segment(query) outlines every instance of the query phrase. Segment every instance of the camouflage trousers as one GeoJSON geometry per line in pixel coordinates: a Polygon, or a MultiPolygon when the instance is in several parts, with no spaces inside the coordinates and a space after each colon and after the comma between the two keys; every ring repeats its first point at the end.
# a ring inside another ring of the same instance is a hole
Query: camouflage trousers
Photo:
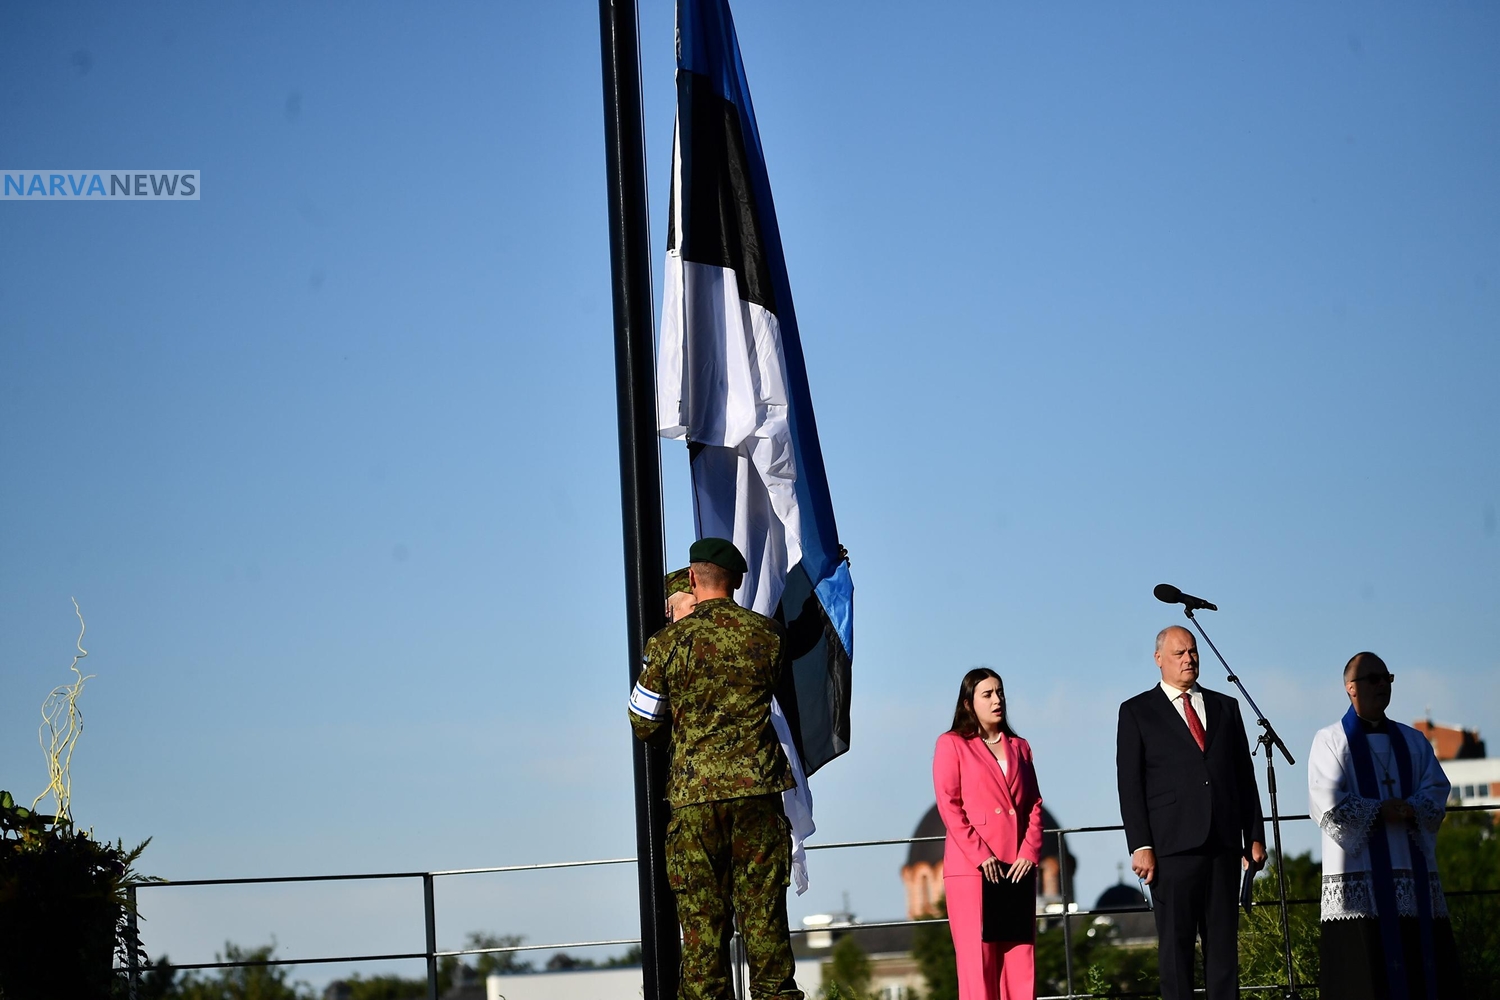
{"type": "Polygon", "coordinates": [[[744,939],[750,973],[750,996],[756,1000],[773,997],[803,1000],[795,982],[785,896],[790,874],[790,830],[779,793],[674,807],[665,837],[667,872],[683,934],[679,1000],[732,1000],[729,953],[733,922],[736,918],[744,939]]]}

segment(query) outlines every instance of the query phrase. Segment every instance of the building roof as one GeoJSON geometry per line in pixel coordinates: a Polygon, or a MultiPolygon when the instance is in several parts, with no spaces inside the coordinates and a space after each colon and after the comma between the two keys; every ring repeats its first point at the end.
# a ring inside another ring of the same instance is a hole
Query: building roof
{"type": "Polygon", "coordinates": [[[1477,730],[1471,730],[1458,726],[1450,726],[1434,722],[1430,719],[1413,721],[1412,726],[1427,737],[1434,749],[1435,754],[1439,760],[1472,759],[1486,757],[1486,747],[1477,730]]]}
{"type": "MultiPolygon", "coordinates": [[[[834,942],[847,935],[852,935],[862,950],[868,955],[909,953],[912,947],[914,927],[909,925],[892,927],[864,927],[856,923],[834,925],[827,928],[834,942]]],[[[794,957],[822,957],[831,954],[832,946],[817,948],[811,946],[809,934],[794,934],[791,939],[794,957]]]]}
{"type": "MultiPolygon", "coordinates": [[[[925,863],[935,865],[943,860],[944,846],[942,840],[913,843],[909,847],[906,865],[925,863]]],[[[911,836],[915,837],[945,837],[946,831],[935,803],[924,815],[911,836]]]]}

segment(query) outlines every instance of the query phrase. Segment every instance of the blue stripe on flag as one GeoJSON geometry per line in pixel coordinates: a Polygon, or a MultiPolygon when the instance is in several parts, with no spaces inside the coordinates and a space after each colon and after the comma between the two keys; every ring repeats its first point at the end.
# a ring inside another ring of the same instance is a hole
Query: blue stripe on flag
{"type": "Polygon", "coordinates": [[[752,187],[757,205],[765,254],[773,286],[790,397],[789,422],[797,471],[796,492],[802,523],[803,570],[814,583],[818,597],[834,626],[847,656],[853,655],[852,579],[842,557],[827,478],[818,437],[807,374],[766,164],[728,0],[680,0],[678,6],[679,68],[706,77],[723,97],[738,109],[752,187]]]}

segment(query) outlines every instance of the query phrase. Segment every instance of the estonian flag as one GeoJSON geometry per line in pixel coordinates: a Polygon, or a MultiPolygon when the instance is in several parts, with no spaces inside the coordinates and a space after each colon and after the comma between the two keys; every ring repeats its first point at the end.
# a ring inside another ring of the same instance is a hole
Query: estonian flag
{"type": "Polygon", "coordinates": [[[677,105],[666,272],[658,366],[658,423],[660,435],[689,443],[698,537],[730,537],[744,554],[750,567],[736,600],[787,625],[793,669],[778,696],[777,728],[799,780],[785,800],[794,835],[794,872],[800,893],[807,883],[801,842],[813,829],[805,776],[848,749],[852,631],[852,580],[839,543],[765,162],[728,0],[677,0],[677,105]]]}

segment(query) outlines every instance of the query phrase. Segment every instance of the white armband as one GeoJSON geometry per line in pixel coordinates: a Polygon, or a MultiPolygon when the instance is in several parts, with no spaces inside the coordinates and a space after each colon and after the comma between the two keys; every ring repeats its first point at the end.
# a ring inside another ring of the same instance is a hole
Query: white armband
{"type": "Polygon", "coordinates": [[[667,717],[667,708],[665,700],[661,695],[651,691],[638,682],[633,689],[629,701],[629,710],[649,721],[661,721],[667,717]]]}

